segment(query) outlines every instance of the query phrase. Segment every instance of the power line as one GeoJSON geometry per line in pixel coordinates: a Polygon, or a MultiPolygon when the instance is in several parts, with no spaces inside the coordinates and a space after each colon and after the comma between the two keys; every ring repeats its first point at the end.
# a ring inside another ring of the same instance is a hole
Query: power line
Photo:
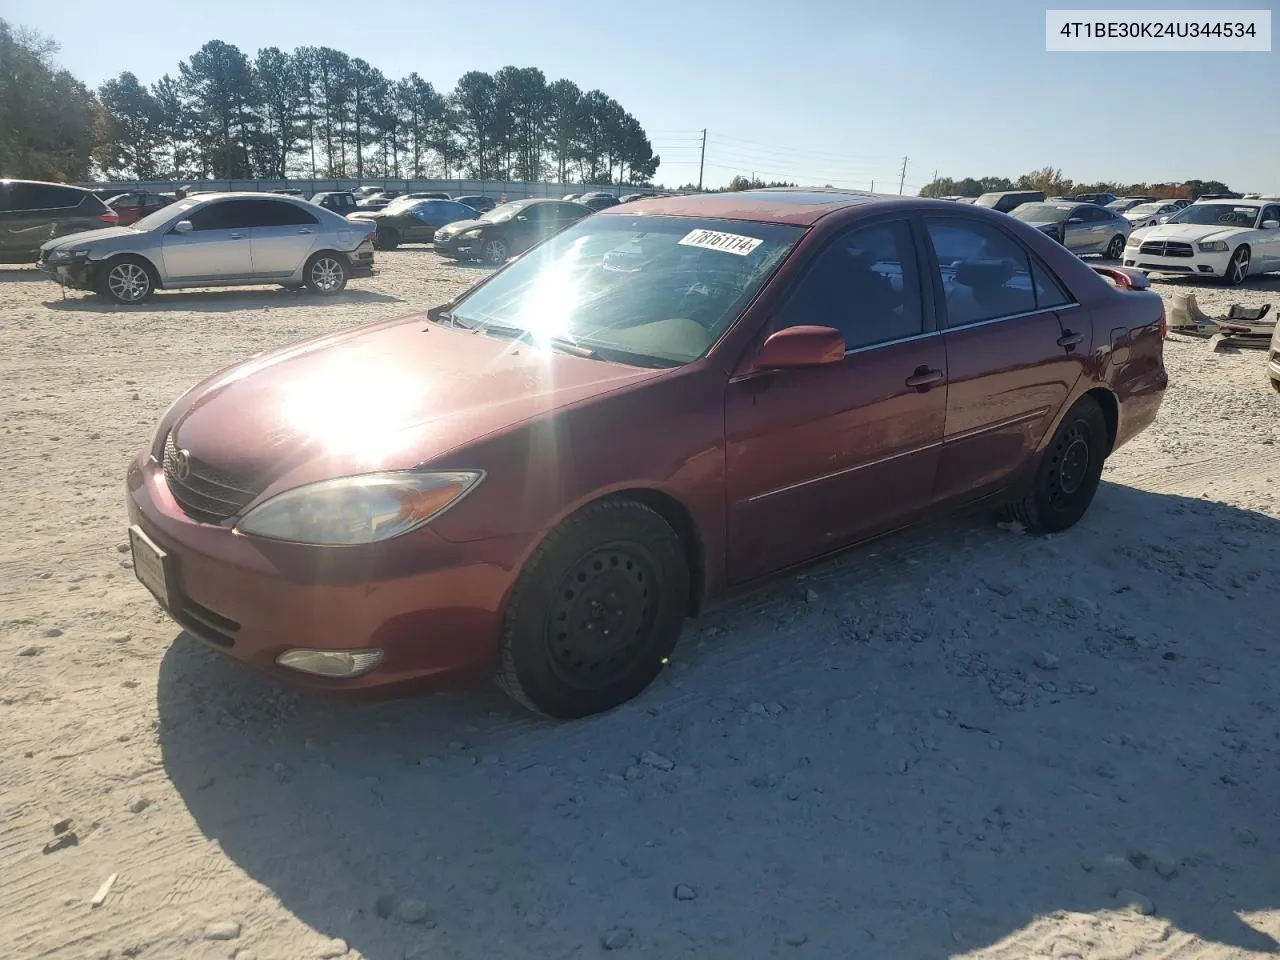
{"type": "MultiPolygon", "coordinates": [[[[845,161],[853,159],[867,160],[872,158],[852,158],[845,152],[795,147],[785,147],[779,148],[776,143],[767,143],[728,136],[717,132],[714,136],[720,139],[753,146],[767,152],[777,152],[809,155],[814,156],[823,156],[840,161],[845,161]]],[[[872,162],[891,162],[888,157],[875,158],[872,162]]]]}

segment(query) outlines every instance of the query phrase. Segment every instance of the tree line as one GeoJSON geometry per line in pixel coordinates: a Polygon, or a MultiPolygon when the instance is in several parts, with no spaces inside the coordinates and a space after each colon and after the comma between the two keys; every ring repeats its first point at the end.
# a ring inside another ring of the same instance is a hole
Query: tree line
{"type": "Polygon", "coordinates": [[[660,161],[640,123],[615,100],[599,90],[584,91],[567,78],[550,81],[537,67],[506,66],[492,74],[473,70],[460,77],[452,90],[442,91],[416,73],[394,81],[365,60],[328,47],[263,48],[252,58],[233,45],[213,39],[150,86],[127,70],[92,92],[54,62],[55,44],[0,22],[0,62],[15,66],[0,72],[0,175],[77,181],[96,174],[110,179],[455,178],[577,181],[594,184],[650,182],[660,161]]]}
{"type": "Polygon", "coordinates": [[[1196,199],[1205,194],[1232,193],[1225,183],[1213,180],[1205,181],[1194,179],[1176,183],[1125,183],[1110,181],[1078,184],[1064,176],[1060,168],[1047,166],[1021,175],[1015,181],[1004,177],[989,177],[955,179],[947,177],[937,178],[922,188],[920,195],[926,197],[964,196],[973,198],[984,193],[1014,190],[1039,190],[1047,196],[1062,196],[1087,193],[1109,193],[1119,196],[1151,196],[1160,199],[1191,198],[1196,199]]]}

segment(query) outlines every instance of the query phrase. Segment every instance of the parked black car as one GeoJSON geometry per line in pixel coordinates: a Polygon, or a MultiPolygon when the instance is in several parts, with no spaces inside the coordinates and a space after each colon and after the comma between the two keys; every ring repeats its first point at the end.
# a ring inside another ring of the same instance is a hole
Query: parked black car
{"type": "Polygon", "coordinates": [[[348,191],[335,191],[331,192],[322,192],[315,194],[310,198],[311,202],[344,216],[356,211],[358,202],[354,194],[348,191]]]}
{"type": "Polygon", "coordinates": [[[379,250],[391,250],[403,243],[432,242],[438,229],[461,220],[474,221],[479,214],[470,206],[451,200],[396,201],[380,211],[353,214],[350,219],[366,221],[374,224],[376,232],[374,247],[379,250]]]}
{"type": "Polygon", "coordinates": [[[1045,201],[1045,195],[1042,191],[1020,190],[1018,191],[1002,191],[985,193],[978,197],[975,202],[976,206],[991,208],[1001,212],[1007,213],[1024,203],[1045,201]]]}
{"type": "Polygon", "coordinates": [[[465,204],[482,213],[488,212],[497,206],[497,201],[492,198],[478,195],[469,195],[455,198],[457,202],[465,204]]]}
{"type": "Polygon", "coordinates": [[[38,258],[40,246],[51,239],[69,234],[115,226],[119,216],[91,191],[63,184],[18,180],[0,180],[0,263],[34,263],[38,258]]]}
{"type": "Polygon", "coordinates": [[[595,193],[583,196],[578,202],[589,207],[594,211],[598,211],[610,207],[618,205],[620,202],[618,198],[610,194],[600,193],[595,193]]]}
{"type": "Polygon", "coordinates": [[[490,264],[499,264],[593,212],[591,208],[576,202],[545,199],[528,199],[500,205],[477,219],[453,223],[436,232],[435,247],[437,252],[455,259],[468,260],[478,259],[490,264]]]}

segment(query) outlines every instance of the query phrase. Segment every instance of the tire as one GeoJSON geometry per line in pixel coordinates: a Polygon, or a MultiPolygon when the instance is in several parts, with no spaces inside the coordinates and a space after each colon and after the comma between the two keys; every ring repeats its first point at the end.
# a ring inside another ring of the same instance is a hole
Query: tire
{"type": "Polygon", "coordinates": [[[328,296],[338,294],[347,286],[348,274],[347,262],[341,255],[330,252],[322,252],[314,255],[309,259],[304,269],[304,281],[307,288],[315,293],[328,296]]]}
{"type": "Polygon", "coordinates": [[[1125,243],[1125,236],[1117,234],[1112,238],[1107,247],[1105,252],[1105,256],[1111,259],[1122,260],[1125,243]]]}
{"type": "Polygon", "coordinates": [[[1226,285],[1234,287],[1242,285],[1247,277],[1251,259],[1251,255],[1248,246],[1242,245],[1235,250],[1223,276],[1223,281],[1226,285]]]}
{"type": "Polygon", "coordinates": [[[389,227],[378,229],[375,234],[374,246],[377,250],[388,251],[396,249],[401,244],[401,237],[398,231],[389,227]]]}
{"type": "Polygon", "coordinates": [[[494,238],[482,241],[480,260],[486,264],[491,265],[499,265],[507,260],[510,255],[507,243],[503,239],[494,238]]]}
{"type": "Polygon", "coordinates": [[[156,275],[152,265],[140,257],[128,255],[111,259],[99,270],[98,291],[101,295],[117,303],[128,305],[141,303],[151,298],[156,286],[156,275]]]}
{"type": "Polygon", "coordinates": [[[1070,528],[1082,518],[1095,496],[1107,451],[1107,423],[1099,405],[1092,397],[1084,396],[1074,404],[1060,423],[1035,470],[1029,489],[1023,498],[1008,505],[1007,514],[1035,533],[1054,533],[1070,528]]]}
{"type": "Polygon", "coordinates": [[[612,709],[640,694],[656,677],[676,643],[688,609],[691,578],[684,548],[676,532],[657,511],[635,501],[609,498],[586,506],[549,534],[520,573],[504,616],[497,684],[528,709],[558,719],[579,718],[612,709]],[[630,639],[619,647],[616,636],[630,639]],[[602,639],[615,630],[614,640],[602,639]]]}
{"type": "Polygon", "coordinates": [[[1269,380],[1272,390],[1278,394],[1280,394],[1280,379],[1273,377],[1269,377],[1269,380]]]}

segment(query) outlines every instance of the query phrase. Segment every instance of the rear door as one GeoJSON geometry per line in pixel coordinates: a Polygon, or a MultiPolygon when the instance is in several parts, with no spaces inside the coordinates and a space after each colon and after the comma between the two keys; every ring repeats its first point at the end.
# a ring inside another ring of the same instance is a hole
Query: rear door
{"type": "Polygon", "coordinates": [[[838,365],[761,372],[730,380],[726,394],[726,455],[729,516],[727,574],[732,583],[746,582],[898,525],[930,504],[946,412],[946,360],[941,338],[933,333],[928,291],[922,289],[918,239],[908,218],[891,218],[850,229],[829,242],[797,282],[769,332],[798,324],[839,328],[846,340],[846,358],[838,365]]]}
{"type": "Polygon", "coordinates": [[[283,199],[244,199],[252,219],[251,235],[252,243],[251,252],[254,276],[266,279],[280,279],[289,277],[299,270],[317,244],[320,227],[320,219],[300,205],[283,199]]]}
{"type": "Polygon", "coordinates": [[[986,222],[955,217],[924,218],[933,262],[931,266],[948,372],[946,417],[937,484],[938,501],[967,500],[1006,483],[1026,463],[1081,374],[1092,347],[1092,324],[1062,285],[1029,249],[1010,234],[986,222]]]}
{"type": "Polygon", "coordinates": [[[167,281],[176,284],[252,278],[251,231],[254,215],[253,201],[239,198],[213,201],[190,212],[187,217],[194,227],[190,233],[178,233],[170,225],[162,241],[163,256],[167,281]]]}

